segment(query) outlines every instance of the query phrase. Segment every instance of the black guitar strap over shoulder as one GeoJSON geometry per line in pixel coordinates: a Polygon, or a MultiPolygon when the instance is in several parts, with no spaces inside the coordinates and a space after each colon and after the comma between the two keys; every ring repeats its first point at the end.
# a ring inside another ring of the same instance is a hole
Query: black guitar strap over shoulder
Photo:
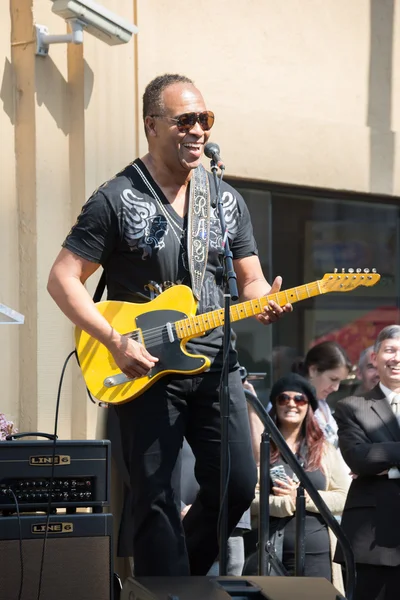
{"type": "Polygon", "coordinates": [[[106,278],[105,271],[103,268],[103,271],[101,275],[93,295],[93,300],[96,304],[96,302],[100,302],[101,299],[106,286],[106,278]]]}

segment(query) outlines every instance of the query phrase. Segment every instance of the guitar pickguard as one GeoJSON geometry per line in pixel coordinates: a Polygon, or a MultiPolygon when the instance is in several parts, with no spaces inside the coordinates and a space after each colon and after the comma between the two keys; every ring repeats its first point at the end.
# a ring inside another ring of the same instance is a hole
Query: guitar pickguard
{"type": "Polygon", "coordinates": [[[186,314],[182,312],[173,310],[154,310],[150,312],[142,314],[136,317],[136,326],[142,330],[143,340],[145,346],[149,353],[158,358],[158,362],[148,374],[148,377],[151,378],[163,371],[193,372],[199,370],[204,366],[205,362],[204,358],[186,354],[182,351],[180,339],[176,337],[175,332],[173,328],[174,341],[170,342],[170,336],[166,324],[187,318],[186,314]]]}

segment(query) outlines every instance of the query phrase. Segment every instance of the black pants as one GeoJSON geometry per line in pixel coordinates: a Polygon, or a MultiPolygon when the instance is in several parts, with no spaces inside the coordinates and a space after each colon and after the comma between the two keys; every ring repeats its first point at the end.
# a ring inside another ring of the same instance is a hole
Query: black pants
{"type": "MultiPolygon", "coordinates": [[[[218,396],[220,373],[208,372],[199,377],[164,377],[137,399],[117,407],[125,461],[130,475],[132,499],[134,572],[136,576],[206,575],[218,553],[217,525],[219,512],[220,438],[221,423],[218,396]],[[196,457],[195,474],[200,487],[199,493],[182,524],[180,517],[180,470],[179,457],[184,434],[196,457]]],[[[251,445],[247,408],[239,373],[237,369],[229,375],[230,403],[229,437],[230,457],[230,479],[228,493],[228,527],[231,532],[253,499],[257,476],[251,445]]]]}
{"type": "MultiPolygon", "coordinates": [[[[330,554],[329,551],[325,553],[311,554],[305,553],[304,576],[306,577],[323,577],[332,582],[332,574],[330,554]]],[[[295,554],[285,554],[284,552],[282,561],[291,576],[295,574],[295,554]]]]}
{"type": "Polygon", "coordinates": [[[391,567],[357,563],[356,566],[357,579],[354,600],[397,600],[400,596],[400,567],[391,567]]]}

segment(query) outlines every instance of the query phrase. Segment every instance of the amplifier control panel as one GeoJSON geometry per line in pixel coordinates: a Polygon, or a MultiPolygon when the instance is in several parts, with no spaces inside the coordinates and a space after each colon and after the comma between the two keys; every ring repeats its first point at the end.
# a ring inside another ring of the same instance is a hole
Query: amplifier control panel
{"type": "Polygon", "coordinates": [[[93,500],[95,496],[94,491],[94,483],[93,478],[70,478],[54,479],[52,483],[50,479],[34,480],[2,480],[0,487],[0,509],[3,504],[13,502],[13,495],[6,491],[10,489],[14,492],[19,504],[36,504],[48,503],[49,494],[53,505],[57,506],[66,503],[77,503],[81,504],[93,500]]]}
{"type": "Polygon", "coordinates": [[[69,509],[73,512],[77,508],[92,508],[98,512],[110,504],[110,454],[111,446],[109,440],[57,440],[56,444],[52,441],[34,440],[30,441],[10,440],[0,442],[0,511],[4,513],[8,511],[13,512],[17,511],[16,500],[20,509],[25,512],[34,511],[47,511],[51,502],[51,507],[69,509]]]}

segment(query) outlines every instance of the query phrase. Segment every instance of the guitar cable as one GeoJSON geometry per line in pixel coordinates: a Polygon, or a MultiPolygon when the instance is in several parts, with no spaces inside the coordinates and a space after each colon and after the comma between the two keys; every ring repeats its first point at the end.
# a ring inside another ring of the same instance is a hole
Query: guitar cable
{"type": "MultiPolygon", "coordinates": [[[[94,398],[85,382],[85,386],[87,394],[91,402],[97,406],[101,408],[108,408],[108,404],[97,400],[94,398]]],[[[80,369],[82,369],[81,368],[78,355],[76,349],[70,354],[75,354],[75,357],[78,365],[80,369]]]]}
{"type": "Polygon", "coordinates": [[[51,472],[49,484],[49,489],[47,511],[47,515],[43,543],[39,576],[37,600],[40,600],[42,588],[44,561],[51,513],[52,501],[52,492],[54,480],[55,464],[55,459],[58,435],[57,436],[60,403],[62,386],[66,368],[71,357],[76,353],[73,349],[67,357],[63,365],[60,377],[57,395],[55,416],[52,451],[51,472]]]}

